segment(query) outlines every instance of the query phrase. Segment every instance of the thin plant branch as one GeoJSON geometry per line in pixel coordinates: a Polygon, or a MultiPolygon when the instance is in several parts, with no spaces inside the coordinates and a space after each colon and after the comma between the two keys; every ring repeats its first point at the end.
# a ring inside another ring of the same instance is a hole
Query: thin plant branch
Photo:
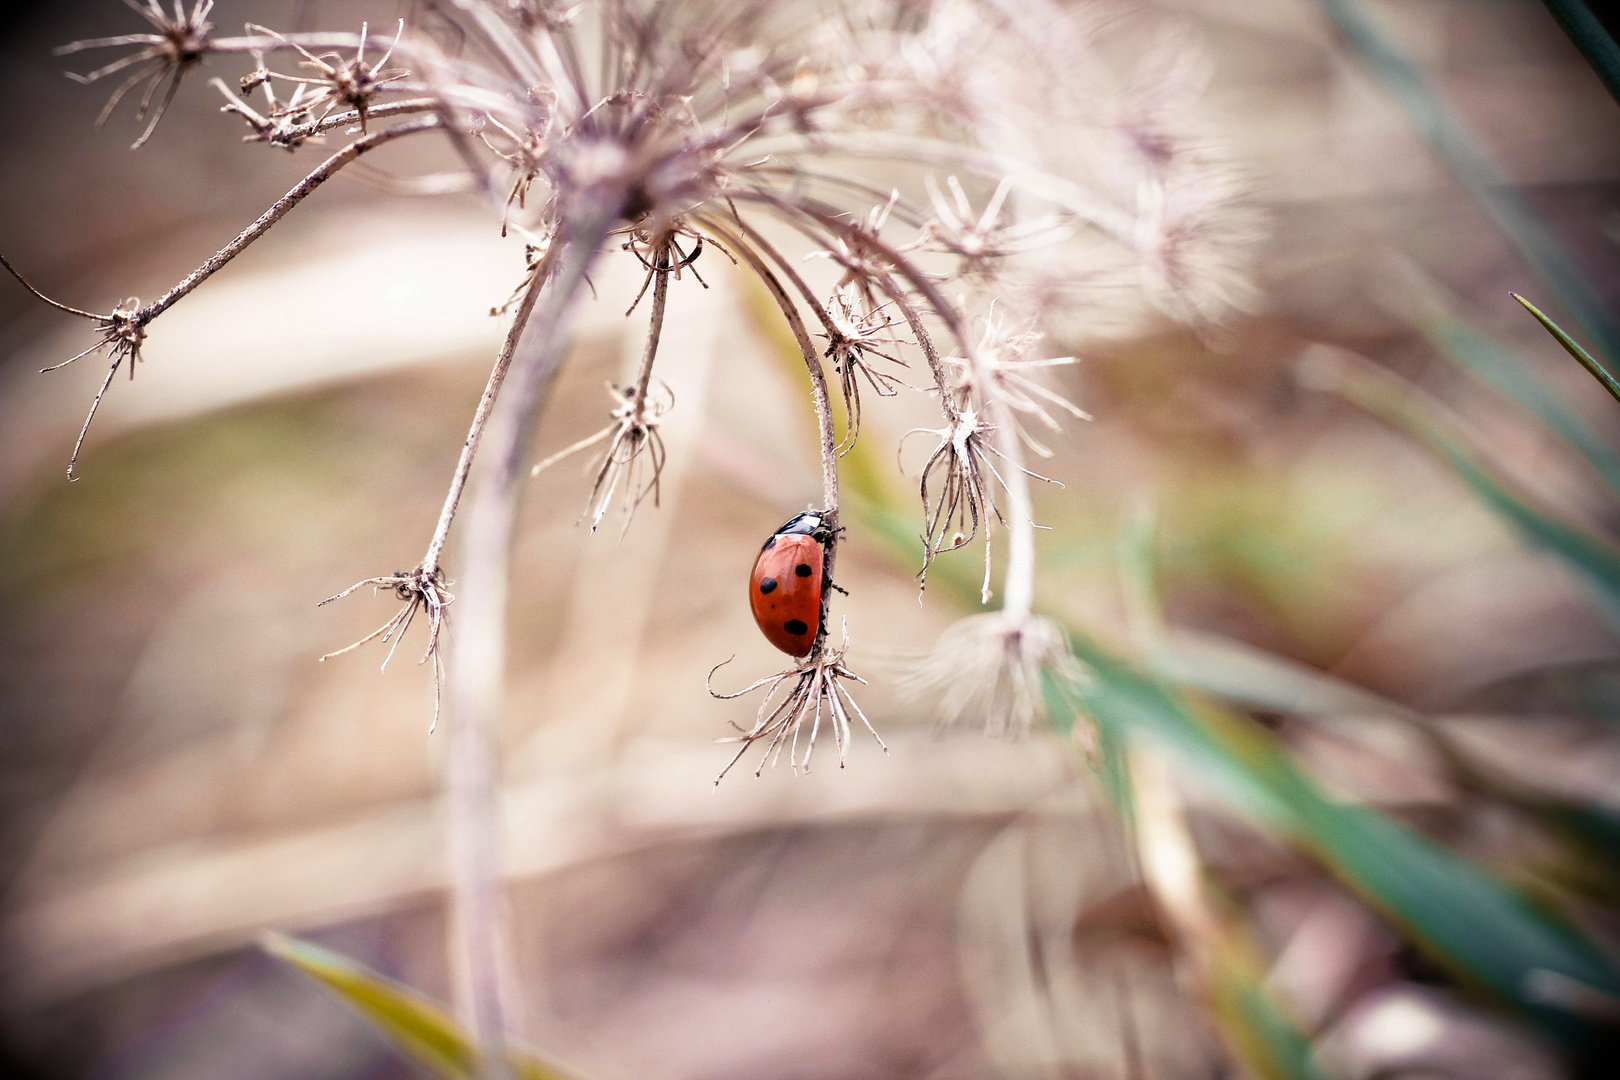
{"type": "Polygon", "coordinates": [[[435,116],[396,125],[361,137],[329,157],[301,180],[228,244],[166,293],[139,311],[135,316],[144,326],[192,291],[244,250],[283,218],[288,212],[342,168],[371,150],[399,138],[444,128],[443,120],[435,116]]]}
{"type": "Polygon", "coordinates": [[[501,396],[490,415],[485,471],[473,495],[462,533],[460,634],[451,658],[452,743],[448,768],[455,937],[464,953],[470,986],[473,1026],[483,1053],[484,1076],[500,1076],[505,1059],[505,1008],[502,1000],[498,791],[495,741],[502,712],[506,657],[505,628],[509,563],[521,459],[537,410],[566,351],[580,293],[616,214],[618,204],[606,201],[580,208],[576,217],[564,222],[552,244],[558,251],[551,276],[540,280],[543,295],[528,319],[501,396]]]}
{"type": "Polygon", "coordinates": [[[112,362],[91,406],[71,454],[67,474],[71,481],[89,428],[112,381],[121,365],[127,360],[132,379],[148,324],[247,248],[332,175],[370,149],[397,138],[441,127],[439,118],[433,117],[394,126],[357,140],[323,162],[222,249],[156,301],[141,307],[133,298],[104,315],[94,315],[50,300],[34,289],[7,263],[6,268],[37,296],[63,311],[94,319],[101,339],[84,351],[43,371],[59,369],[104,347],[112,362]]]}
{"type": "Polygon", "coordinates": [[[676,230],[672,229],[653,243],[652,259],[642,258],[648,274],[631,310],[650,287],[653,292],[648,333],[634,383],[624,388],[608,385],[615,402],[610,423],[600,431],[552,455],[532,467],[533,476],[577,452],[607,441],[583,516],[591,516],[591,533],[595,533],[622,483],[624,487],[624,521],[621,537],[627,532],[635,512],[649,493],[659,505],[661,477],[667,454],[657,425],[674,402],[666,387],[657,397],[651,396],[653,369],[665,317],[669,279],[694,262],[701,250],[701,238],[691,255],[682,255],[675,241],[676,230]]]}

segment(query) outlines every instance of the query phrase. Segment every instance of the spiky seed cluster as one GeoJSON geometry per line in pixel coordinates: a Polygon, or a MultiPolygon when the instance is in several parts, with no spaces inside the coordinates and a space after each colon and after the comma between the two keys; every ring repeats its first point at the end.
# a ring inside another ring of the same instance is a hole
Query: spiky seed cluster
{"type": "Polygon", "coordinates": [[[882,303],[872,307],[851,282],[837,286],[825,310],[830,320],[827,329],[817,334],[829,341],[824,355],[830,360],[839,379],[839,386],[847,420],[845,435],[838,448],[842,455],[854,447],[859,434],[861,417],[860,381],[863,377],[872,390],[881,397],[893,397],[906,384],[898,377],[876,367],[873,360],[880,359],[902,367],[907,364],[895,354],[901,341],[895,329],[895,320],[882,303]]]}
{"type": "Polygon", "coordinates": [[[852,737],[851,712],[860,719],[886,754],[887,747],[844,684],[850,682],[867,683],[842,663],[850,642],[845,624],[842,644],[837,650],[821,649],[789,669],[767,676],[733,693],[715,693],[711,677],[724,663],[711,670],[707,685],[711,696],[721,700],[735,699],[764,687],[766,691],[752,726],[746,729],[733,725],[741,734],[719,741],[741,743],[736,753],[714,780],[716,786],[757,741],[767,743],[755,775],[760,776],[767,764],[778,764],[785,749],[794,772],[809,771],[811,756],[824,717],[834,732],[840,768],[844,767],[852,737]],[[786,685],[792,688],[779,702],[775,695],[786,685]],[[801,736],[805,739],[803,752],[798,748],[801,736]]]}
{"type": "Polygon", "coordinates": [[[1028,221],[1002,221],[1006,201],[1013,189],[1012,178],[1003,178],[987,201],[983,210],[975,217],[967,194],[956,175],[947,176],[948,198],[931,174],[924,178],[933,214],[923,229],[922,246],[939,250],[954,256],[959,260],[958,273],[988,284],[999,280],[1009,260],[1027,250],[1050,245],[1068,224],[1061,215],[1052,214],[1028,221]]]}
{"type": "MultiPolygon", "coordinates": [[[[136,360],[148,324],[250,244],[327,178],[381,142],[432,132],[450,140],[472,183],[525,239],[531,258],[511,302],[499,309],[512,317],[423,562],[414,570],[358,583],[394,589],[407,606],[374,635],[395,644],[419,609],[429,616],[429,654],[434,660],[447,604],[440,558],[486,424],[505,387],[517,342],[556,281],[582,281],[616,235],[645,268],[653,302],[647,345],[635,382],[614,390],[608,426],[563,454],[604,445],[588,505],[594,527],[620,491],[628,515],[657,487],[665,456],[657,426],[673,403],[653,372],[670,282],[712,246],[762,281],[794,335],[811,378],[823,453],[824,511],[837,521],[837,458],[861,435],[861,384],[887,398],[906,385],[885,367],[915,349],[929,369],[943,422],[921,475],[925,574],[934,557],[986,535],[985,599],[990,597],[990,522],[1003,520],[1000,489],[1015,542],[1031,528],[1023,452],[1045,453],[1019,418],[1055,430],[1059,414],[1084,414],[1038,380],[1039,370],[1071,361],[1026,359],[1037,337],[993,312],[975,341],[968,301],[946,296],[947,281],[978,287],[1010,279],[1013,263],[1038,248],[1050,265],[1068,239],[1113,245],[1185,294],[1199,234],[1165,230],[1187,216],[1182,203],[1142,201],[1137,182],[1091,188],[1046,169],[1036,139],[1047,113],[1092,99],[1085,42],[1054,8],[969,0],[845,0],[832,10],[771,0],[458,0],[449,16],[466,41],[453,55],[402,27],[372,61],[369,34],[285,34],[251,25],[245,38],[215,37],[206,0],[170,16],[149,0],[137,10],[156,32],[78,42],[64,51],[131,46],[134,51],[84,77],[88,82],[133,69],[107,110],[145,78],[142,119],[165,77],[169,87],[138,142],[144,142],[185,73],[208,55],[245,55],[255,62],[240,92],[264,91],[263,111],[215,80],[252,139],[288,150],[341,130],[351,139],[211,260],[150,306],[122,306],[93,320],[114,364],[136,360]],[[880,158],[943,173],[921,202],[853,180],[845,159],[880,158]],[[805,279],[783,242],[784,229],[839,269],[831,297],[805,279]],[[842,444],[835,441],[825,362],[831,361],[848,422],[842,444]],[[273,71],[275,56],[295,58],[296,72],[273,71]],[[990,191],[981,210],[973,210],[973,187],[990,191]]],[[[785,706],[764,710],[745,743],[797,733],[808,715],[812,740],[823,704],[847,735],[847,681],[858,681],[821,638],[809,658],[758,686],[794,686],[785,706]]],[[[1133,129],[1108,144],[1136,155],[1137,179],[1165,177],[1177,154],[1133,129]]],[[[1033,543],[1012,543],[1008,591],[1026,616],[1033,543]]],[[[1198,204],[1206,219],[1220,200],[1198,204]]]]}
{"type": "Polygon", "coordinates": [[[345,647],[320,656],[321,661],[342,655],[376,640],[390,646],[381,666],[384,671],[419,612],[424,614],[428,623],[427,644],[419,663],[433,663],[435,701],[430,733],[437,724],[442,702],[443,665],[439,650],[440,637],[444,626],[445,610],[455,597],[448,591],[449,583],[438,569],[429,572],[419,568],[363,580],[321,601],[320,606],[339,600],[365,587],[371,587],[374,594],[383,590],[391,591],[403,605],[392,617],[376,630],[345,647]]]}
{"type": "Polygon", "coordinates": [[[1072,356],[1041,358],[1030,354],[1046,335],[1033,329],[1014,330],[1006,314],[993,306],[985,317],[976,357],[953,356],[946,359],[956,389],[967,400],[993,400],[998,402],[1023,444],[1040,457],[1051,457],[1051,451],[1031,436],[1019,417],[1031,417],[1053,434],[1063,430],[1054,412],[1061,412],[1081,421],[1089,421],[1091,416],[1045,384],[1043,373],[1053,368],[1071,366],[1078,361],[1072,356]]]}
{"type": "MultiPolygon", "coordinates": [[[[293,75],[273,73],[264,68],[261,53],[259,67],[244,83],[271,85],[276,80],[294,84],[293,94],[286,103],[271,108],[271,119],[299,124],[320,124],[342,105],[358,113],[360,131],[366,134],[368,111],[377,96],[391,89],[390,85],[409,76],[405,69],[386,69],[405,27],[401,19],[398,32],[375,64],[365,60],[369,26],[363,22],[353,58],[346,60],[335,51],[316,55],[294,40],[286,42],[303,58],[299,66],[314,75],[293,75]]],[[[250,23],[248,30],[263,33],[283,42],[288,40],[275,31],[250,23]]]]}
{"type": "Polygon", "coordinates": [[[150,115],[150,119],[131,149],[145,145],[172,101],[185,74],[207,54],[213,25],[207,21],[215,0],[197,0],[189,13],[184,10],[181,0],[174,0],[173,16],[164,11],[157,0],[148,0],[143,4],[127,0],[128,5],[154,28],[155,33],[132,34],[75,42],[56,50],[59,56],[81,51],[135,45],[136,50],[84,75],[69,76],[86,85],[122,72],[129,72],[109,98],[96,122],[100,127],[132,89],[145,82],[135,117],[138,124],[150,115]],[[151,108],[156,91],[167,79],[167,87],[155,110],[151,108]]]}

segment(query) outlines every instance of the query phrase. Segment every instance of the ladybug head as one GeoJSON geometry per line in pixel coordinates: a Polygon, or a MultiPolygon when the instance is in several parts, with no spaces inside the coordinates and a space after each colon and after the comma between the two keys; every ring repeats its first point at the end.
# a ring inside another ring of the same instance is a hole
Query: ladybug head
{"type": "Polygon", "coordinates": [[[828,538],[828,531],[824,526],[822,513],[818,511],[806,511],[790,519],[776,531],[776,535],[793,534],[810,536],[820,542],[825,542],[828,538]]]}

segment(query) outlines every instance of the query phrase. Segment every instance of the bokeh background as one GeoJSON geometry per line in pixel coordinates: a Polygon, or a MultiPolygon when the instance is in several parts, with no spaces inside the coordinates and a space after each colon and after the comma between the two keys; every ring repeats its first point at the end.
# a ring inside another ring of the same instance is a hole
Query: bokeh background
{"type": "MultiPolygon", "coordinates": [[[[392,614],[385,597],[314,606],[358,578],[415,564],[503,327],[487,313],[516,284],[524,255],[472,196],[406,197],[392,180],[447,165],[412,149],[328,184],[251,251],[156,324],[135,381],[114,384],[71,486],[62,470],[101,370],[97,359],[37,374],[89,344],[80,325],[0,282],[0,1024],[8,1069],[48,1077],[293,1079],[417,1075],[357,1017],[255,946],[265,927],[300,933],[447,1001],[442,734],[428,735],[432,683],[407,642],[385,675],[370,652],[315,662],[392,614]]],[[[577,521],[590,481],[569,463],[531,484],[518,536],[504,761],[505,863],[523,1037],[599,1077],[1199,1077],[1224,1075],[1219,1042],[1177,967],[1114,818],[1057,739],[987,742],[976,729],[938,730],[930,700],[903,692],[906,667],[954,619],[975,609],[976,552],[945,558],[918,604],[915,551],[857,520],[839,562],[865,705],[891,750],[858,739],[848,762],[711,781],[732,750],[716,743],[752,706],[709,699],[704,673],[738,686],[777,665],[743,605],[743,583],[762,536],[817,496],[814,431],[803,384],[756,289],[715,258],[674,287],[660,373],[675,392],[661,505],[591,536],[577,521]]],[[[1418,441],[1301,378],[1301,365],[1354,352],[1420,385],[1483,437],[1503,475],[1593,531],[1620,528],[1620,515],[1576,457],[1436,345],[1438,321],[1463,321],[1509,348],[1604,439],[1620,439],[1620,410],[1508,296],[1547,298],[1495,226],[1311,0],[1170,0],[1091,7],[1121,80],[1166,48],[1188,58],[1187,119],[1242,172],[1255,287],[1244,308],[1199,334],[1141,314],[1047,343],[1081,361],[1055,378],[1096,420],[1065,432],[1039,497],[1043,610],[1110,641],[1130,642],[1119,537],[1151,518],[1167,624],[1189,651],[1257,649],[1430,716],[1487,774],[1546,797],[1620,813],[1619,639],[1566,566],[1522,541],[1418,441]]],[[[190,80],[149,145],[134,154],[125,112],[94,128],[104,93],[66,81],[54,45],[136,27],[120,5],[77,1],[16,6],[0,20],[0,249],[47,294],[92,310],[165,290],[307,171],[313,160],[245,143],[202,79],[190,80]]],[[[1339,1075],[1550,1079],[1570,1068],[1551,1044],[1441,971],[1309,862],[1195,799],[1200,852],[1251,921],[1269,972],[1339,1075]]],[[[1541,5],[1530,0],[1388,0],[1370,4],[1609,304],[1620,289],[1620,110],[1541,5]]],[[[1333,790],[1395,814],[1578,916],[1613,946],[1616,869],[1586,848],[1563,848],[1445,777],[1401,726],[1371,714],[1352,735],[1259,714],[1333,790]]],[[[623,267],[604,277],[538,432],[536,459],[597,429],[611,381],[639,356],[646,312],[623,318],[640,277],[623,267]]],[[[857,480],[865,497],[910,514],[919,458],[892,449],[928,412],[922,398],[868,406],[857,480]]],[[[345,28],[400,16],[394,2],[221,0],[214,22],[345,28]]]]}

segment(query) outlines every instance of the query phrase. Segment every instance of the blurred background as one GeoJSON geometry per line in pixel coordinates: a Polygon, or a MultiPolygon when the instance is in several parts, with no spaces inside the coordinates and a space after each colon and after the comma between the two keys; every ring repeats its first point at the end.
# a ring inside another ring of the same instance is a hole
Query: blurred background
{"type": "MultiPolygon", "coordinates": [[[[18,1075],[124,1078],[376,1078],[419,1074],[338,1002],[256,948],[263,928],[297,932],[447,1002],[442,732],[430,736],[432,685],[411,637],[384,675],[367,651],[316,663],[393,614],[391,597],[314,605],[362,577],[416,563],[504,326],[488,315],[519,280],[524,254],[472,196],[406,197],[390,179],[447,166],[414,147],[330,182],[252,250],[154,326],[136,379],[111,388],[71,486],[62,473],[103,361],[37,374],[90,344],[81,324],[0,284],[0,1041],[18,1075]]],[[[710,700],[703,675],[737,687],[779,666],[742,602],[760,540],[819,492],[805,384],[755,288],[715,258],[674,286],[659,373],[674,391],[661,505],[592,535],[577,522],[590,482],[572,462],[532,482],[518,533],[503,760],[506,866],[522,1037],[596,1077],[1212,1077],[1231,1074],[1220,1039],[1142,886],[1129,838],[1058,738],[989,742],[975,729],[938,730],[931,701],[903,693],[906,664],[976,603],[977,548],[942,559],[919,605],[916,552],[875,526],[886,510],[913,517],[919,455],[890,449],[929,415],[926,400],[869,406],[853,483],[877,511],[855,521],[838,563],[864,706],[891,749],[857,739],[844,770],[827,750],[807,776],[746,765],[712,788],[732,748],[714,743],[754,706],[710,700]]],[[[1191,59],[1186,123],[1239,167],[1257,236],[1246,309],[1198,335],[1142,313],[1046,343],[1081,360],[1055,377],[1095,421],[1069,425],[1038,493],[1042,610],[1123,650],[1140,647],[1122,574],[1122,534],[1149,552],[1180,662],[1276,684],[1311,672],[1363,693],[1333,727],[1260,706],[1250,714],[1332,791],[1397,817],[1497,873],[1613,950],[1620,882],[1610,851],[1519,811],[1547,804],[1620,815],[1620,638],[1569,561],[1527,543],[1424,443],[1300,374],[1370,361],[1425,393],[1488,449],[1497,476],[1592,534],[1620,529],[1616,503],[1581,457],[1458,357],[1482,339],[1516,358],[1605,447],[1620,439],[1620,409],[1511,298],[1511,289],[1558,310],[1487,214],[1314,0],[1169,0],[1087,6],[1121,80],[1168,46],[1191,59]],[[1480,785],[1466,784],[1397,718],[1414,713],[1444,734],[1480,785]]],[[[49,296],[94,310],[163,292],[313,167],[313,158],[246,143],[203,79],[190,80],[140,152],[126,111],[94,127],[105,93],[67,81],[58,44],[138,28],[121,5],[76,1],[17,5],[0,14],[0,250],[49,296]]],[[[1271,986],[1336,1076],[1522,1078],[1604,1074],[1412,947],[1410,937],[1297,852],[1193,792],[1187,806],[1204,866],[1245,920],[1271,986]]],[[[1380,0],[1372,9],[1611,309],[1620,286],[1620,110],[1541,4],[1527,0],[1380,0]]],[[[646,312],[623,318],[640,272],[611,263],[538,430],[536,459],[599,428],[612,381],[640,355],[646,312]]],[[[408,13],[390,0],[220,0],[214,23],[350,29],[408,13]]]]}

